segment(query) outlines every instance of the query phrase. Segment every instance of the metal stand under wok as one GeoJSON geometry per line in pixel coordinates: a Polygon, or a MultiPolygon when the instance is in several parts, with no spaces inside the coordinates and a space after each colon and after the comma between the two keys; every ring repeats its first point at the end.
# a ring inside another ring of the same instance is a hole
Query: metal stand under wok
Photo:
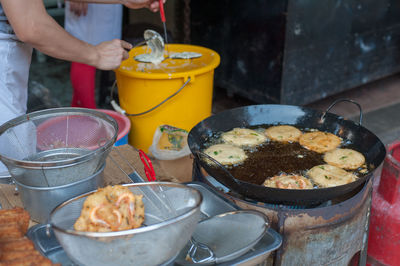
{"type": "Polygon", "coordinates": [[[193,180],[203,182],[212,187],[220,194],[243,209],[254,209],[265,213],[272,222],[272,227],[283,236],[283,245],[273,253],[273,265],[365,265],[367,256],[367,246],[370,210],[372,194],[372,178],[360,188],[343,198],[333,199],[316,206],[304,208],[300,206],[290,206],[256,202],[231,192],[224,186],[200,169],[199,165],[195,160],[193,170],[193,180]]]}

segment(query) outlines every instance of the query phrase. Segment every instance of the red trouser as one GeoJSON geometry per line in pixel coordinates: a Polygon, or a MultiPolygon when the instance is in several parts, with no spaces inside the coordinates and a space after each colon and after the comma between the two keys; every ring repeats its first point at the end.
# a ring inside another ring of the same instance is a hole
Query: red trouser
{"type": "Polygon", "coordinates": [[[75,62],[72,62],[71,65],[70,76],[71,82],[73,89],[73,95],[71,105],[73,107],[80,107],[96,109],[95,92],[95,82],[96,68],[88,65],[75,62]]]}

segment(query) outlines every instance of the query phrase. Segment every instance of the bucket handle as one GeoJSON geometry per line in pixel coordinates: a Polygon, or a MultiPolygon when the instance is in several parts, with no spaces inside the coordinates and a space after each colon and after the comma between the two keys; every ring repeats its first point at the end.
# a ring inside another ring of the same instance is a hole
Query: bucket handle
{"type": "Polygon", "coordinates": [[[116,86],[116,79],[114,82],[111,89],[111,104],[114,109],[115,110],[120,113],[127,116],[138,116],[146,114],[154,110],[159,107],[166,102],[175,96],[191,81],[191,77],[188,77],[187,79],[181,87],[175,92],[162,101],[158,104],[151,108],[143,112],[138,113],[134,114],[126,113],[126,111],[119,106],[115,101],[113,98],[113,95],[114,89],[116,86]]]}

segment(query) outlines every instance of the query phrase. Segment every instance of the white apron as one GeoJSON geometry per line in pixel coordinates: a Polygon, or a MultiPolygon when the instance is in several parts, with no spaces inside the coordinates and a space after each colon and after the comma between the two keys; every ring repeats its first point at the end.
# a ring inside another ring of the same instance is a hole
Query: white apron
{"type": "Polygon", "coordinates": [[[95,45],[105,41],[109,41],[113,39],[120,39],[122,31],[122,5],[118,4],[88,4],[88,10],[85,16],[82,15],[78,17],[71,12],[69,8],[69,2],[65,1],[66,4],[65,9],[65,29],[72,35],[77,38],[90,44],[95,45]]]}
{"type": "MultiPolygon", "coordinates": [[[[29,70],[32,54],[32,47],[29,45],[19,41],[6,20],[2,7],[0,6],[0,87],[0,125],[9,120],[26,113],[27,107],[28,90],[27,90],[29,74],[29,70]]],[[[0,161],[0,175],[8,170],[4,166],[0,161]]],[[[4,144],[0,143],[0,150],[4,153],[4,144]]]]}

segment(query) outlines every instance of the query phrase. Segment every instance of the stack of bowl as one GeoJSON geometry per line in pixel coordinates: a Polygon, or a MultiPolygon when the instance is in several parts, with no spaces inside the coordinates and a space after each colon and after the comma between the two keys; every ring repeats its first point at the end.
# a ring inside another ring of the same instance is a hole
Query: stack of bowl
{"type": "Polygon", "coordinates": [[[75,196],[94,190],[103,185],[103,172],[105,165],[105,161],[116,140],[118,131],[118,124],[113,118],[102,112],[90,109],[78,108],[54,108],[23,115],[7,122],[0,126],[0,159],[7,167],[11,176],[19,191],[24,206],[30,213],[32,220],[41,223],[46,222],[51,211],[59,204],[75,196]]]}

